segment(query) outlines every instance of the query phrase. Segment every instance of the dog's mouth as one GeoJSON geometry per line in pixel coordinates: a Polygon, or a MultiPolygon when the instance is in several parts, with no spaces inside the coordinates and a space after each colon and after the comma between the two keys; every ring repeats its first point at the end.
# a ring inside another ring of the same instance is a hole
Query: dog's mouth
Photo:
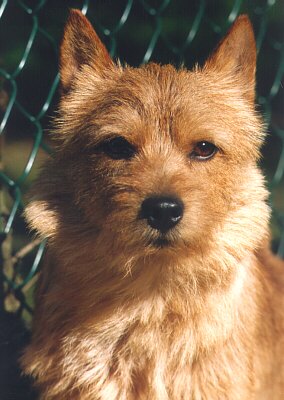
{"type": "Polygon", "coordinates": [[[150,244],[155,247],[158,248],[162,248],[169,247],[171,243],[167,238],[163,237],[160,237],[156,239],[151,241],[150,244]]]}
{"type": "Polygon", "coordinates": [[[173,246],[174,246],[174,240],[171,239],[171,238],[164,236],[166,235],[162,235],[156,238],[152,238],[152,239],[148,241],[148,246],[155,247],[153,248],[160,249],[169,248],[173,246]]]}
{"type": "Polygon", "coordinates": [[[182,240],[181,236],[180,236],[179,232],[175,231],[171,231],[171,232],[156,234],[154,236],[153,232],[150,238],[148,235],[147,241],[148,242],[146,242],[148,246],[156,249],[158,249],[175,248],[182,240]]]}

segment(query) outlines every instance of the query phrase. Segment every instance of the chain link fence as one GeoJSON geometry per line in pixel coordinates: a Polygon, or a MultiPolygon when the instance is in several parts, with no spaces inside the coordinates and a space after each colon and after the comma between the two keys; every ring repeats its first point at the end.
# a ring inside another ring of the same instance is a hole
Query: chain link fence
{"type": "Polygon", "coordinates": [[[132,65],[138,65],[151,60],[163,63],[184,64],[190,68],[197,61],[202,63],[224,33],[240,13],[248,13],[254,25],[259,55],[258,72],[258,103],[267,123],[269,135],[264,151],[263,165],[272,194],[271,201],[273,212],[272,226],[274,251],[284,256],[284,191],[283,186],[284,158],[283,101],[283,87],[281,83],[284,67],[283,31],[281,27],[283,20],[283,0],[250,1],[234,0],[198,1],[174,0],[147,1],[141,0],[104,0],[96,1],[44,0],[30,1],[2,0],[0,7],[0,33],[1,37],[0,70],[0,216],[1,261],[0,268],[0,309],[19,313],[27,321],[31,320],[33,290],[46,244],[35,239],[28,231],[21,213],[26,201],[25,195],[42,161],[52,154],[48,133],[49,121],[58,100],[57,90],[59,81],[57,66],[58,46],[68,11],[72,7],[79,8],[91,21],[112,55],[132,65]]]}

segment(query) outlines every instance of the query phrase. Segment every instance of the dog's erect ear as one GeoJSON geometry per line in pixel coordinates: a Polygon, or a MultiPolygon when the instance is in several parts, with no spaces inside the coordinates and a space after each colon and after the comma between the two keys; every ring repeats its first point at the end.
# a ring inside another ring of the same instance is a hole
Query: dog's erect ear
{"type": "Polygon", "coordinates": [[[99,72],[113,64],[113,62],[105,47],[97,35],[87,18],[79,10],[71,9],[65,28],[62,43],[60,49],[60,71],[62,87],[64,91],[68,91],[77,72],[81,69],[83,65],[89,65],[97,71],[99,72]]]}
{"type": "Polygon", "coordinates": [[[255,94],[255,82],[256,60],[256,46],[253,29],[250,21],[247,15],[241,15],[236,20],[227,34],[219,44],[216,49],[206,62],[204,69],[213,69],[220,72],[228,72],[234,75],[238,82],[242,85],[245,95],[249,101],[254,102],[255,94]]]}

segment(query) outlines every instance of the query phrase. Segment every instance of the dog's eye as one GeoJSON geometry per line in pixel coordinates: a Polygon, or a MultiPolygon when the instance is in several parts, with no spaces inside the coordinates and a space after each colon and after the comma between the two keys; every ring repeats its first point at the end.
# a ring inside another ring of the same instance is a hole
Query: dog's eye
{"type": "Polygon", "coordinates": [[[218,148],[213,144],[207,141],[203,141],[196,143],[190,155],[191,158],[199,160],[207,160],[211,158],[215,155],[218,150],[218,148]]]}
{"type": "Polygon", "coordinates": [[[135,155],[136,151],[135,147],[122,137],[119,136],[105,141],[99,146],[99,149],[109,156],[110,158],[118,160],[121,159],[126,159],[126,160],[131,158],[135,155]]]}

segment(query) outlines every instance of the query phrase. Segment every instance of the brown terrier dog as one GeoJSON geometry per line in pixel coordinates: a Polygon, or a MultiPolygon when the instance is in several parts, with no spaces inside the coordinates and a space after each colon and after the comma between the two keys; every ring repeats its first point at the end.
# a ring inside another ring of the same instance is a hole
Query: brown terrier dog
{"type": "Polygon", "coordinates": [[[247,16],[240,16],[204,66],[193,71],[151,64],[139,68],[123,67],[114,63],[88,21],[80,12],[75,10],[70,13],[61,48],[61,79],[63,92],[56,127],[57,148],[54,158],[47,163],[37,184],[35,197],[27,209],[26,215],[31,227],[48,240],[47,260],[41,272],[32,340],[21,361],[26,373],[33,375],[42,400],[60,400],[167,400],[223,400],[282,399],[284,395],[283,352],[283,264],[269,252],[267,192],[257,162],[264,135],[262,122],[254,108],[256,51],[252,27],[247,16]]]}

